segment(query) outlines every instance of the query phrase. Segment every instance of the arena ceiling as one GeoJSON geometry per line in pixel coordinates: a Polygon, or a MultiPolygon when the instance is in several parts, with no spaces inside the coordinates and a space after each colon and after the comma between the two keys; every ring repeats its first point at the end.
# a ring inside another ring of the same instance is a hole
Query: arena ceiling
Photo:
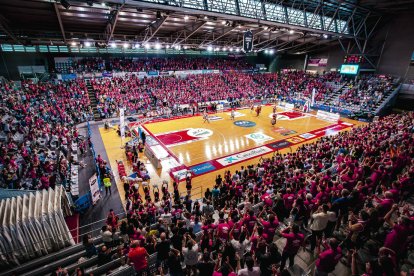
{"type": "MultiPolygon", "coordinates": [[[[286,52],[298,54],[319,50],[337,43],[344,44],[346,40],[360,40],[360,43],[372,34],[371,28],[376,26],[382,16],[372,8],[366,8],[357,3],[363,1],[281,0],[149,0],[144,1],[126,0],[96,0],[92,1],[62,0],[0,0],[0,43],[8,43],[28,45],[82,45],[94,43],[99,47],[172,47],[188,49],[234,49],[242,47],[243,33],[250,29],[254,35],[254,47],[256,51],[271,49],[280,52],[286,52]]],[[[363,0],[367,2],[374,0],[363,0]]]]}

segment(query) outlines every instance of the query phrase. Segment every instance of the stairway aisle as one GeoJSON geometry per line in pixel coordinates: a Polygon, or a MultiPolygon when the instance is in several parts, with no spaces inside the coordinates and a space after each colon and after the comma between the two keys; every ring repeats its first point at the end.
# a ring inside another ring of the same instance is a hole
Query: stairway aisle
{"type": "Polygon", "coordinates": [[[97,99],[92,87],[92,86],[89,79],[86,79],[86,84],[88,91],[89,98],[91,103],[92,111],[93,109],[94,119],[95,121],[99,121],[102,120],[100,115],[97,109],[97,99]]]}

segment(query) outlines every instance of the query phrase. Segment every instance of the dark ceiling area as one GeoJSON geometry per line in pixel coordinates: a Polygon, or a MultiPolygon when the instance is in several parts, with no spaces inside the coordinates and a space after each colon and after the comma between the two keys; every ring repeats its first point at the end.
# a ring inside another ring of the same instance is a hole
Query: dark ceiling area
{"type": "MultiPolygon", "coordinates": [[[[262,21],[244,17],[237,17],[222,13],[216,14],[199,10],[172,8],[166,5],[162,6],[159,1],[109,0],[82,1],[68,0],[16,0],[10,1],[0,0],[0,43],[8,43],[28,45],[81,45],[86,41],[92,41],[99,47],[108,47],[115,44],[141,45],[150,44],[157,44],[161,47],[182,47],[194,49],[205,49],[209,47],[233,48],[242,46],[243,34],[246,30],[251,30],[254,35],[255,50],[274,49],[281,52],[302,53],[314,51],[337,44],[339,39],[345,39],[342,34],[309,29],[299,26],[262,21]]],[[[384,9],[399,9],[401,5],[393,4],[399,2],[412,7],[414,1],[377,1],[369,0],[353,1],[349,0],[345,1],[299,1],[291,0],[268,1],[264,3],[275,3],[281,6],[303,10],[306,13],[321,13],[327,17],[344,18],[350,25],[353,20],[347,19],[354,16],[362,21],[367,13],[373,14],[384,9]],[[372,13],[365,8],[374,9],[372,13]]]]}

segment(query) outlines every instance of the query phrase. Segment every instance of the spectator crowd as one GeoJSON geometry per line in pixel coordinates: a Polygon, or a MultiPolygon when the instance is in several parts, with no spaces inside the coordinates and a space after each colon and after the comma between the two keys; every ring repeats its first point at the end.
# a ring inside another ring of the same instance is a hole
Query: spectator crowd
{"type": "MultiPolygon", "coordinates": [[[[29,81],[23,81],[20,87],[11,83],[0,86],[0,119],[2,128],[0,134],[1,139],[0,158],[0,180],[2,188],[21,189],[39,189],[53,187],[56,183],[60,183],[68,178],[67,171],[70,160],[67,159],[72,143],[78,141],[79,134],[75,125],[88,119],[91,113],[89,100],[85,83],[81,81],[60,82],[56,84],[50,83],[41,83],[35,84],[29,81]]],[[[84,148],[85,144],[80,143],[79,147],[84,148]]]]}
{"type": "Polygon", "coordinates": [[[84,244],[91,257],[96,254],[103,261],[113,258],[126,257],[128,262],[140,275],[148,272],[151,266],[158,268],[152,275],[297,275],[298,271],[295,265],[308,254],[308,265],[315,263],[314,275],[327,275],[337,269],[348,269],[347,275],[412,275],[414,247],[412,241],[414,230],[413,188],[414,180],[414,113],[388,115],[376,122],[330,136],[302,146],[294,153],[278,154],[259,163],[240,168],[234,172],[226,171],[223,176],[218,175],[212,189],[207,189],[202,199],[196,200],[191,198],[191,174],[186,177],[187,196],[180,197],[177,183],[173,183],[173,193],[169,192],[167,183],[163,183],[160,191],[157,185],[151,190],[148,186],[142,187],[128,178],[123,178],[125,191],[127,216],[122,221],[111,211],[101,232],[105,244],[97,249],[86,235],[84,244]]]}

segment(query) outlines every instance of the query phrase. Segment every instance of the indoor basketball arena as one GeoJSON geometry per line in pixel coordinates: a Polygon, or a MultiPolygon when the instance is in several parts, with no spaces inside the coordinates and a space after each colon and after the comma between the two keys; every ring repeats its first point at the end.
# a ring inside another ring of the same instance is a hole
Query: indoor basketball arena
{"type": "Polygon", "coordinates": [[[237,276],[414,276],[414,1],[359,0],[65,0],[0,0],[0,275],[42,275],[237,276]]]}

